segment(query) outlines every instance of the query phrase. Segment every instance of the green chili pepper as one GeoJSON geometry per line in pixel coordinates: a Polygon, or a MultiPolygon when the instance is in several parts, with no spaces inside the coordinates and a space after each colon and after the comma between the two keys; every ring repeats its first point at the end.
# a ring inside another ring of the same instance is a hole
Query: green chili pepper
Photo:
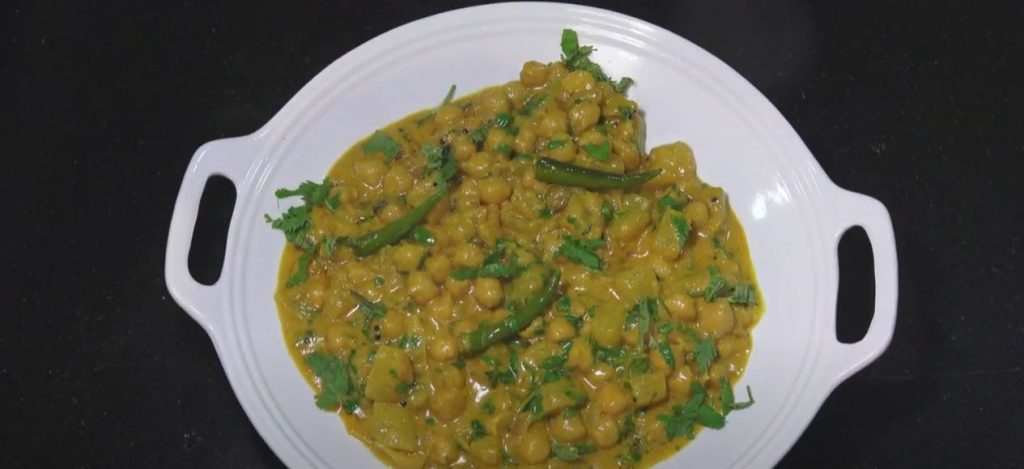
{"type": "Polygon", "coordinates": [[[356,254],[361,257],[372,254],[385,246],[395,243],[403,238],[425,219],[430,212],[447,194],[447,185],[441,185],[436,192],[425,201],[397,220],[381,228],[354,239],[346,238],[342,240],[345,244],[353,248],[356,254]]]}
{"type": "Polygon", "coordinates": [[[661,174],[662,169],[626,174],[617,174],[600,171],[564,163],[548,158],[542,158],[535,163],[536,179],[549,183],[593,189],[624,189],[642,184],[661,174]]]}
{"type": "Polygon", "coordinates": [[[539,317],[554,300],[558,292],[560,284],[560,271],[553,269],[548,271],[544,286],[539,294],[528,299],[520,309],[511,313],[498,324],[481,326],[474,331],[461,335],[461,352],[467,355],[479,352],[505,340],[526,328],[535,318],[539,317]]]}

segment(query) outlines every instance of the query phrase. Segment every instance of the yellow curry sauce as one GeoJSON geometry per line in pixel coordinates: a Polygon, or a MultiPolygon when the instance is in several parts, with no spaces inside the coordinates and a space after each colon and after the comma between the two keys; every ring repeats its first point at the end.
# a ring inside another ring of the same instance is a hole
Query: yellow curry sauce
{"type": "Polygon", "coordinates": [[[565,58],[553,63],[526,62],[518,79],[403,118],[347,151],[337,162],[315,196],[311,182],[283,257],[276,299],[286,342],[299,368],[318,393],[317,404],[342,416],[348,430],[393,467],[647,467],[679,450],[704,426],[721,427],[727,411],[745,406],[732,396],[732,384],[742,375],[751,347],[751,331],[762,309],[744,235],[722,189],[699,180],[690,148],[681,142],[644,150],[642,112],[602,72],[565,58]],[[537,179],[536,161],[543,157],[615,174],[661,168],[660,175],[633,189],[594,190],[546,183],[537,179]],[[503,321],[543,288],[545,272],[560,272],[558,295],[524,330],[475,354],[460,348],[465,333],[503,321]],[[450,157],[455,170],[443,198],[408,237],[361,257],[343,241],[392,224],[440,191],[438,162],[450,157]]]}

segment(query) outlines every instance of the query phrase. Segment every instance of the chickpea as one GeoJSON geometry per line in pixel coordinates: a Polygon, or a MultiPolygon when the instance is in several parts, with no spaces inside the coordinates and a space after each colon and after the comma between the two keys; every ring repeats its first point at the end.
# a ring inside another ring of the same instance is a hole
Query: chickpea
{"type": "Polygon", "coordinates": [[[333,353],[340,354],[348,348],[351,342],[352,337],[347,333],[342,325],[333,325],[326,331],[326,347],[333,353]]]}
{"type": "Polygon", "coordinates": [[[491,166],[492,157],[487,152],[477,152],[467,160],[461,163],[461,169],[468,175],[473,178],[478,179],[482,178],[489,174],[491,166]]]}
{"type": "Polygon", "coordinates": [[[619,428],[615,418],[610,415],[598,413],[587,422],[587,434],[598,446],[603,448],[610,447],[619,441],[619,428]]]}
{"type": "Polygon", "coordinates": [[[512,192],[512,186],[502,178],[494,177],[482,179],[479,183],[479,189],[480,199],[485,203],[494,204],[503,202],[509,198],[512,192]]]}
{"type": "Polygon", "coordinates": [[[662,355],[659,350],[652,348],[648,353],[648,358],[650,362],[652,370],[656,372],[659,372],[663,375],[668,375],[672,370],[668,363],[662,355]]]}
{"type": "Polygon", "coordinates": [[[557,317],[548,324],[546,331],[546,339],[550,342],[557,343],[572,339],[576,333],[575,327],[566,319],[563,317],[557,317]]]}
{"type": "Polygon", "coordinates": [[[468,135],[459,135],[454,138],[451,144],[452,154],[457,161],[466,161],[477,152],[477,146],[468,135]]]}
{"type": "Polygon", "coordinates": [[[428,350],[428,351],[432,359],[439,361],[446,361],[454,359],[458,354],[458,345],[456,339],[449,334],[445,333],[444,334],[436,336],[431,343],[428,350]]]}
{"type": "Polygon", "coordinates": [[[656,444],[663,444],[669,442],[666,434],[664,424],[655,418],[651,418],[648,416],[644,421],[642,428],[643,428],[643,434],[647,436],[649,442],[656,444]]]}
{"type": "Polygon", "coordinates": [[[504,298],[502,286],[498,279],[481,277],[476,279],[473,292],[475,298],[480,304],[488,308],[492,308],[498,306],[504,298]]]}
{"type": "Polygon", "coordinates": [[[508,98],[503,90],[499,88],[489,88],[479,95],[479,106],[488,114],[497,114],[509,111],[510,107],[508,98]]]}
{"type": "Polygon", "coordinates": [[[507,154],[511,152],[514,139],[512,135],[511,135],[503,129],[497,128],[491,128],[488,132],[485,138],[483,146],[485,150],[494,154],[507,154]]]}
{"type": "Polygon", "coordinates": [[[452,127],[462,123],[463,111],[459,106],[452,104],[447,104],[438,109],[435,115],[435,121],[442,126],[447,127],[452,127]]]}
{"type": "Polygon", "coordinates": [[[411,272],[416,270],[419,263],[425,253],[425,247],[412,244],[401,244],[392,251],[392,261],[398,271],[405,273],[411,272]]]}
{"type": "Polygon", "coordinates": [[[711,302],[699,301],[697,314],[698,320],[697,325],[697,329],[707,332],[717,339],[732,331],[735,326],[735,319],[732,307],[729,302],[723,300],[711,302]]]}
{"type": "Polygon", "coordinates": [[[697,309],[693,299],[689,295],[682,293],[678,293],[667,297],[664,302],[666,307],[673,318],[679,319],[686,322],[691,322],[695,320],[697,316],[696,309],[697,309]]]}
{"type": "Polygon", "coordinates": [[[470,443],[469,452],[473,460],[481,464],[489,466],[495,466],[501,461],[501,446],[499,441],[493,436],[487,435],[470,443]]]}
{"type": "Polygon", "coordinates": [[[435,284],[441,284],[447,279],[451,271],[451,264],[448,258],[444,256],[429,256],[424,263],[424,270],[428,273],[435,284]]]}
{"type": "Polygon", "coordinates": [[[553,109],[542,115],[536,124],[536,132],[541,136],[551,139],[559,132],[565,132],[567,129],[567,117],[564,111],[553,109]]]}
{"type": "Polygon", "coordinates": [[[557,82],[562,80],[569,72],[567,68],[560,62],[554,62],[548,66],[547,82],[557,82]]]}
{"type": "Polygon", "coordinates": [[[583,102],[573,106],[570,110],[569,115],[570,124],[574,134],[579,134],[597,124],[600,118],[600,109],[597,104],[590,102],[583,102]]]}
{"type": "Polygon", "coordinates": [[[548,142],[547,151],[548,156],[559,161],[568,162],[572,160],[576,153],[576,147],[571,137],[563,131],[561,131],[554,134],[548,142]]]}
{"type": "Polygon", "coordinates": [[[522,459],[531,464],[538,464],[546,460],[550,454],[551,448],[550,442],[547,433],[541,426],[536,426],[537,430],[532,430],[523,435],[520,439],[517,452],[522,459]]]}
{"type": "Polygon", "coordinates": [[[559,441],[565,443],[577,442],[586,436],[586,427],[581,416],[577,413],[571,416],[563,412],[560,417],[551,420],[550,431],[553,437],[559,441]]]}
{"type": "Polygon", "coordinates": [[[414,180],[407,167],[396,165],[390,170],[386,174],[383,181],[384,193],[390,197],[396,197],[409,191],[414,183],[414,180]]]}
{"type": "Polygon", "coordinates": [[[667,384],[669,389],[673,395],[685,398],[689,397],[691,384],[696,378],[696,373],[687,365],[683,365],[671,373],[668,379],[667,384]]]}
{"type": "Polygon", "coordinates": [[[707,226],[709,218],[709,213],[707,205],[703,202],[697,201],[693,201],[683,208],[683,215],[692,223],[694,228],[700,230],[707,226]]]}
{"type": "Polygon", "coordinates": [[[482,263],[484,258],[484,253],[480,248],[474,245],[466,243],[462,243],[456,247],[453,253],[452,258],[453,263],[459,267],[475,267],[482,263]]]}
{"type": "Polygon", "coordinates": [[[535,87],[543,85],[547,77],[548,71],[547,65],[536,61],[527,61],[523,66],[520,72],[520,80],[524,87],[535,87]]]}
{"type": "Polygon", "coordinates": [[[442,389],[435,389],[435,393],[431,397],[429,408],[433,414],[440,420],[445,422],[449,422],[457,418],[464,410],[468,399],[463,388],[444,388],[442,389]]]}
{"type": "Polygon", "coordinates": [[[443,292],[428,302],[424,312],[426,316],[441,324],[445,324],[451,321],[454,316],[453,300],[449,292],[443,292]]]}
{"type": "Polygon", "coordinates": [[[445,281],[445,288],[451,295],[455,299],[460,299],[466,296],[470,288],[471,284],[469,280],[458,280],[448,277],[445,281]]]}
{"type": "Polygon", "coordinates": [[[524,127],[520,129],[514,140],[514,150],[519,153],[533,153],[537,138],[536,134],[533,130],[524,127]]]}
{"type": "Polygon", "coordinates": [[[619,383],[613,382],[604,385],[598,388],[595,399],[595,404],[599,410],[607,414],[616,415],[624,411],[629,406],[631,399],[631,394],[619,383]]]}
{"type": "Polygon", "coordinates": [[[585,338],[579,338],[574,340],[573,345],[570,350],[566,365],[576,369],[584,370],[589,369],[593,364],[594,360],[591,346],[585,338]]]}
{"type": "Polygon", "coordinates": [[[525,93],[525,88],[522,83],[510,82],[503,87],[502,89],[506,97],[515,109],[517,103],[521,103],[523,101],[523,97],[525,93]]]}
{"type": "Polygon", "coordinates": [[[407,281],[407,287],[409,295],[417,304],[424,305],[439,294],[439,290],[428,274],[424,272],[417,271],[409,274],[407,281]]]}
{"type": "Polygon", "coordinates": [[[423,385],[418,385],[413,387],[407,400],[408,405],[416,409],[422,409],[429,403],[430,391],[428,387],[423,385]]]}
{"type": "Polygon", "coordinates": [[[367,187],[373,188],[379,186],[388,169],[380,157],[368,156],[367,157],[358,159],[354,164],[354,169],[359,181],[360,181],[367,187]]]}
{"type": "Polygon", "coordinates": [[[388,314],[378,322],[380,329],[381,337],[385,339],[394,339],[400,337],[404,331],[403,328],[403,318],[400,312],[395,311],[388,314]]]}
{"type": "Polygon", "coordinates": [[[484,426],[488,433],[492,435],[502,435],[507,433],[513,421],[514,414],[512,412],[504,411],[498,411],[496,408],[496,413],[484,421],[484,426]]]}
{"type": "Polygon", "coordinates": [[[562,80],[562,86],[567,90],[574,94],[583,91],[591,89],[595,86],[595,81],[592,74],[584,70],[577,70],[567,74],[562,80]]]}
{"type": "Polygon", "coordinates": [[[429,455],[430,459],[438,464],[446,466],[452,464],[458,459],[459,451],[455,444],[454,439],[449,435],[439,435],[432,439],[429,455]]]}

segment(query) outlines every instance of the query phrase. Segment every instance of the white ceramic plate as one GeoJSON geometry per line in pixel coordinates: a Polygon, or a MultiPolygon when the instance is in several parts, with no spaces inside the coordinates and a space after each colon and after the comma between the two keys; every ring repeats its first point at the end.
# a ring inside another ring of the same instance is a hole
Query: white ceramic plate
{"type": "Polygon", "coordinates": [[[751,385],[758,403],[748,410],[731,414],[725,430],[706,431],[662,467],[767,467],[777,462],[794,443],[833,387],[877,357],[885,349],[893,332],[896,311],[897,269],[894,236],[886,208],[874,199],[838,188],[831,182],[787,121],[756,89],[721,61],[688,41],[651,24],[613,12],[570,5],[527,3],[476,7],[436,15],[392,30],[343,55],[306,85],[261,129],[248,136],[209,142],[197,150],[186,172],[173,214],[166,256],[166,282],[173,297],[210,335],[237,396],[254,425],[276,454],[290,467],[376,467],[381,465],[361,443],[349,436],[339,418],[316,408],[310,390],[286,350],[273,297],[284,237],[268,228],[262,214],[281,210],[272,190],[324,175],[340,154],[363,136],[418,109],[434,106],[453,81],[462,93],[514,79],[525,60],[557,61],[561,29],[569,27],[579,32],[581,43],[596,45],[595,59],[612,76],[631,76],[637,81],[630,94],[646,112],[650,146],[682,139],[693,147],[702,179],[724,187],[746,231],[767,309],[754,334],[754,348],[741,386],[751,385]],[[838,272],[836,250],[839,237],[851,226],[863,226],[873,246],[876,286],[874,318],[865,338],[857,344],[839,344],[834,335],[838,272]],[[187,257],[201,192],[209,175],[224,175],[234,183],[238,194],[230,225],[223,271],[216,285],[201,286],[188,274],[187,257]]]}

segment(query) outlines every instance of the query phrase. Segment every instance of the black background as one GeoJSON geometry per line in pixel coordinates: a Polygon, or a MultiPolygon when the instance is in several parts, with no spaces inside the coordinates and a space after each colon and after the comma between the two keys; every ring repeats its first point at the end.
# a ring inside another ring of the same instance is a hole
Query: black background
{"type": "MultiPolygon", "coordinates": [[[[169,297],[162,278],[164,249],[172,205],[192,151],[207,140],[250,133],[264,123],[303,85],[330,62],[370,38],[406,22],[469,2],[422,2],[417,6],[379,0],[355,3],[303,2],[214,4],[206,2],[88,2],[3,4],[2,70],[4,84],[2,154],[8,170],[1,186],[3,275],[0,320],[0,467],[273,467],[281,465],[259,437],[238,405],[206,334],[169,297]]],[[[900,260],[899,318],[893,344],[880,359],[837,388],[781,465],[785,467],[1023,467],[1024,339],[1021,256],[1024,106],[1024,6],[954,1],[888,2],[683,2],[625,1],[597,3],[668,28],[720,57],[761,90],[791,122],[828,173],[841,186],[876,197],[888,206],[895,226],[900,260]]],[[[846,284],[864,284],[864,248],[844,246],[846,284]]],[[[842,294],[842,308],[863,313],[869,302],[858,292],[842,294]]],[[[207,213],[222,216],[230,211],[230,191],[220,190],[207,213]]],[[[206,247],[199,258],[216,257],[216,248],[206,247]]]]}

